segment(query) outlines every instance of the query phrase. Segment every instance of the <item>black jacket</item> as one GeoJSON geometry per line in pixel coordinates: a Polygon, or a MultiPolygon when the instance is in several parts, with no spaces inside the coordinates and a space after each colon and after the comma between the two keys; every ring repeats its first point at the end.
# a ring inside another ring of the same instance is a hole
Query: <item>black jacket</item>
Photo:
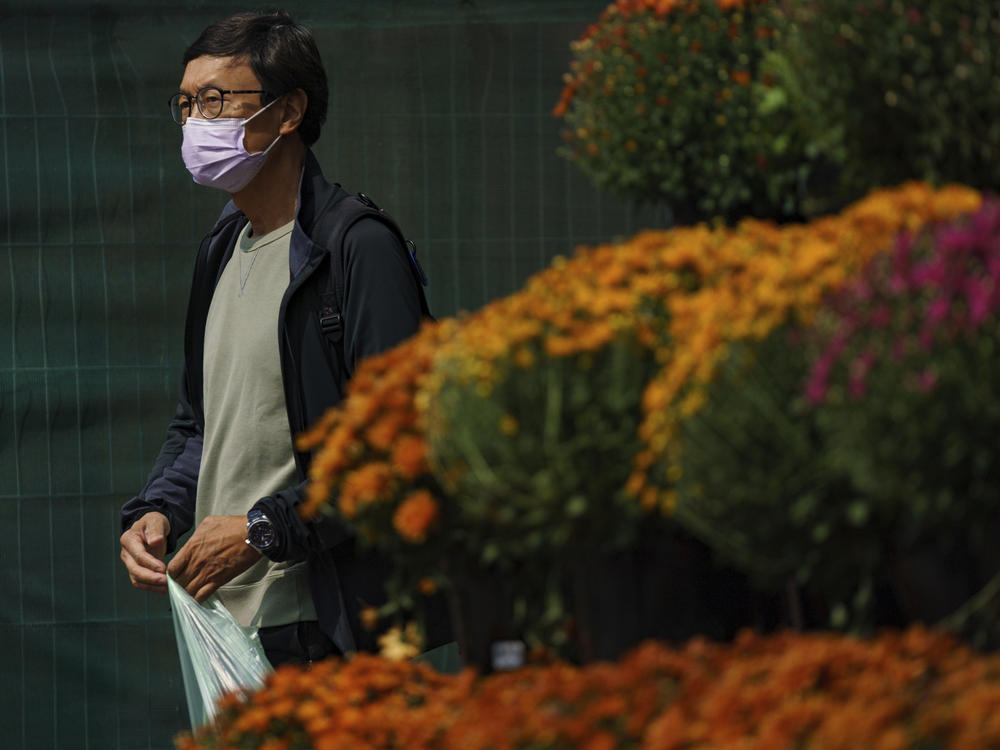
{"type": "MultiPolygon", "coordinates": [[[[311,151],[306,158],[289,255],[289,284],[281,303],[278,324],[281,367],[291,440],[312,425],[331,407],[342,401],[342,387],[361,358],[387,349],[414,334],[421,323],[423,294],[411,268],[407,251],[392,230],[375,218],[362,218],[345,233],[342,254],[331,237],[320,235],[340,203],[350,197],[340,186],[327,183],[311,151]],[[320,296],[330,288],[330,262],[342,262],[344,335],[342,352],[337,352],[320,330],[320,296]]],[[[123,532],[146,512],[157,510],[170,519],[169,552],[192,526],[204,428],[203,395],[203,352],[206,321],[215,287],[247,219],[230,201],[198,250],[186,320],[183,369],[179,402],[164,443],[144,489],[122,507],[123,532]]],[[[383,582],[389,568],[386,559],[359,549],[347,528],[327,517],[305,524],[295,510],[302,501],[310,454],[294,451],[299,485],[256,502],[276,526],[277,544],[267,555],[275,561],[305,560],[320,626],[343,652],[374,649],[374,635],[359,626],[360,609],[384,602],[383,582]]],[[[448,640],[438,627],[428,646],[448,640]]]]}

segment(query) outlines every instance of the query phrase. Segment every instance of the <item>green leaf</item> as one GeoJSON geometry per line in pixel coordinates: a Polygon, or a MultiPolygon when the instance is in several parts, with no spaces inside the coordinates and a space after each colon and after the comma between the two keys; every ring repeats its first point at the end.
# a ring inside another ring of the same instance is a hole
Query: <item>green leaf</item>
{"type": "Polygon", "coordinates": [[[831,609],[830,616],[830,623],[833,628],[842,629],[847,625],[849,619],[848,608],[842,603],[838,603],[831,609]]]}
{"type": "Polygon", "coordinates": [[[870,509],[867,503],[861,500],[857,500],[849,504],[847,511],[848,520],[853,526],[858,527],[864,526],[868,521],[870,514],[870,509]]]}
{"type": "Polygon", "coordinates": [[[775,87],[766,90],[758,105],[758,111],[763,115],[769,115],[783,108],[787,104],[788,100],[787,93],[781,88],[775,87]]]}
{"type": "Polygon", "coordinates": [[[570,518],[576,518],[581,516],[587,511],[587,498],[581,495],[574,495],[566,504],[566,515],[570,518]]]}

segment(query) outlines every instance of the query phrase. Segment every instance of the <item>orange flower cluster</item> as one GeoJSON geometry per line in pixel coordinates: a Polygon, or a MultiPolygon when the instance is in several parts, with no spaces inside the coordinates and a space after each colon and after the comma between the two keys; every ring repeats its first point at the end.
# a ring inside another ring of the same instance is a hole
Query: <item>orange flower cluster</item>
{"type": "MultiPolygon", "coordinates": [[[[298,442],[300,449],[318,449],[311,464],[307,498],[301,511],[309,518],[334,497],[340,513],[351,520],[367,505],[402,501],[422,480],[429,481],[426,443],[418,423],[415,397],[428,371],[435,351],[454,324],[451,320],[442,324],[426,324],[417,335],[388,351],[362,361],[349,384],[347,396],[339,407],[332,410],[298,442]]],[[[436,502],[428,491],[421,495],[420,514],[406,512],[402,529],[409,538],[425,537],[435,516],[436,502]]]]}
{"type": "Polygon", "coordinates": [[[313,664],[307,669],[284,667],[270,675],[264,688],[248,698],[228,697],[222,700],[215,725],[206,727],[193,735],[183,735],[175,742],[178,750],[221,750],[225,748],[269,748],[331,750],[361,750],[365,748],[422,748],[434,746],[472,681],[471,674],[458,677],[441,675],[427,665],[358,653],[347,661],[330,660],[313,664]]]}
{"type": "MultiPolygon", "coordinates": [[[[895,234],[976,211],[982,201],[979,192],[956,185],[935,190],[923,183],[909,183],[899,187],[877,191],[838,214],[803,224],[779,225],[747,218],[732,229],[683,228],[638,236],[633,242],[645,246],[649,253],[662,256],[661,267],[677,266],[677,257],[687,257],[698,278],[698,287],[686,294],[672,294],[664,300],[669,313],[668,346],[661,354],[662,370],[649,385],[644,396],[645,421],[640,432],[649,449],[637,457],[636,470],[628,484],[633,494],[648,493],[648,472],[658,458],[667,455],[666,484],[676,480],[682,470],[676,433],[679,422],[697,411],[705,400],[705,389],[730,341],[762,339],[784,322],[810,322],[825,295],[842,284],[876,254],[890,250],[895,234]]],[[[668,510],[673,506],[672,491],[664,493],[668,510]]],[[[640,282],[655,288],[654,279],[640,282]]]]}
{"type": "MultiPolygon", "coordinates": [[[[518,367],[529,368],[539,350],[547,357],[582,357],[604,347],[622,331],[634,331],[641,344],[656,350],[661,369],[644,392],[642,439],[648,450],[640,451],[626,489],[646,508],[672,509],[675,497],[670,487],[681,469],[676,432],[679,421],[697,411],[704,399],[704,389],[731,340],[762,338],[793,316],[805,321],[813,315],[825,293],[841,284],[873,255],[889,248],[895,233],[976,210],[981,199],[977,192],[957,186],[936,191],[921,182],[876,192],[837,215],[798,225],[782,225],[747,219],[734,228],[699,226],[642,232],[624,244],[581,249],[572,259],[557,259],[551,267],[533,277],[522,291],[493,303],[466,319],[442,345],[435,362],[454,362],[449,370],[487,396],[500,378],[518,378],[518,367]],[[650,480],[650,470],[667,456],[666,482],[650,480]]],[[[443,383],[440,372],[425,380],[425,404],[432,404],[443,383]]]]}
{"type": "Polygon", "coordinates": [[[408,495],[396,509],[393,519],[393,526],[401,537],[407,541],[415,543],[423,542],[426,538],[428,532],[439,514],[438,505],[427,490],[419,490],[408,495]]]}
{"type": "Polygon", "coordinates": [[[345,518],[356,519],[363,508],[384,507],[384,513],[365,530],[369,536],[400,535],[411,542],[427,538],[441,510],[429,492],[403,510],[398,506],[415,491],[432,485],[424,418],[442,384],[441,368],[432,373],[434,362],[451,361],[459,377],[487,395],[501,377],[515,377],[544,357],[585,359],[624,332],[633,333],[642,344],[654,350],[662,368],[644,393],[641,436],[647,448],[638,454],[626,490],[646,508],[671,509],[675,498],[670,486],[681,470],[676,430],[680,420],[696,411],[728,341],[762,337],[793,317],[807,322],[828,290],[836,287],[875,254],[890,247],[895,233],[974,211],[982,201],[978,192],[958,186],[935,190],[919,182],[878,191],[839,214],[802,225],[782,225],[746,219],[734,228],[699,226],[644,232],[621,244],[582,248],[571,259],[557,258],[550,267],[533,276],[521,291],[491,303],[474,315],[425,326],[418,335],[389,351],[361,362],[344,402],[299,441],[302,448],[318,448],[312,464],[305,514],[314,513],[332,497],[345,518]],[[665,480],[649,474],[667,456],[665,480]]]}
{"type": "Polygon", "coordinates": [[[305,671],[286,667],[273,674],[263,690],[247,699],[226,698],[217,726],[177,740],[178,750],[217,750],[223,748],[270,748],[456,750],[555,748],[559,749],[724,750],[914,750],[931,747],[972,750],[1000,747],[1000,654],[978,655],[949,636],[917,628],[864,640],[830,634],[741,635],[731,644],[717,644],[695,639],[679,649],[648,642],[616,662],[578,668],[556,663],[478,678],[470,670],[454,676],[440,675],[423,665],[360,655],[346,661],[328,661],[305,671]]]}

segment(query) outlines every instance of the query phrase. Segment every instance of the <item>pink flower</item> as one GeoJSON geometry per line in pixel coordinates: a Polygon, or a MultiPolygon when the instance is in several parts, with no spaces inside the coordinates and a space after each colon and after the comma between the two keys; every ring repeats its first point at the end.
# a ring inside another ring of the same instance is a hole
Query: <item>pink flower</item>
{"type": "Polygon", "coordinates": [[[854,284],[851,289],[852,295],[856,301],[863,302],[867,302],[872,298],[873,290],[871,283],[866,277],[860,277],[854,284]]]}
{"type": "Polygon", "coordinates": [[[927,393],[933,389],[937,382],[937,374],[933,369],[929,368],[917,375],[917,386],[922,392],[927,393]]]}
{"type": "Polygon", "coordinates": [[[814,406],[818,405],[824,401],[829,387],[829,375],[836,356],[829,349],[814,363],[807,385],[805,395],[807,402],[814,406]]]}
{"type": "Polygon", "coordinates": [[[824,379],[813,377],[808,382],[805,394],[806,399],[809,404],[816,407],[824,401],[828,390],[828,382],[824,379]]]}
{"type": "Polygon", "coordinates": [[[966,299],[968,305],[970,322],[975,326],[980,324],[991,311],[994,286],[992,279],[980,279],[971,277],[966,279],[965,284],[966,299]]]}
{"type": "Polygon", "coordinates": [[[926,322],[930,325],[935,326],[939,324],[946,318],[951,306],[951,299],[945,295],[941,295],[933,300],[928,307],[926,322]]]}
{"type": "Polygon", "coordinates": [[[940,259],[933,262],[920,264],[914,268],[911,274],[911,280],[916,287],[943,287],[946,276],[946,269],[944,264],[940,259]]]}
{"type": "Polygon", "coordinates": [[[986,265],[987,273],[988,277],[994,280],[1000,280],[1000,253],[991,255],[987,260],[986,265]]]}
{"type": "Polygon", "coordinates": [[[854,327],[849,320],[841,330],[837,332],[830,342],[827,353],[831,361],[835,359],[845,350],[849,337],[853,331],[854,327]]]}
{"type": "Polygon", "coordinates": [[[883,329],[887,327],[891,320],[891,311],[887,304],[880,304],[872,313],[870,322],[872,326],[877,329],[883,329]]]}
{"type": "Polygon", "coordinates": [[[856,398],[860,398],[865,395],[867,386],[867,377],[870,370],[876,359],[875,354],[872,350],[867,349],[850,364],[849,391],[852,397],[856,398]]]}
{"type": "Polygon", "coordinates": [[[889,277],[889,290],[891,294],[898,295],[906,291],[910,285],[910,280],[912,253],[915,242],[915,235],[909,231],[898,235],[892,257],[892,270],[889,277]]]}
{"type": "Polygon", "coordinates": [[[947,255],[956,254],[961,255],[967,253],[969,249],[977,244],[977,236],[978,232],[965,226],[947,226],[938,231],[935,240],[936,249],[942,254],[947,255]]]}

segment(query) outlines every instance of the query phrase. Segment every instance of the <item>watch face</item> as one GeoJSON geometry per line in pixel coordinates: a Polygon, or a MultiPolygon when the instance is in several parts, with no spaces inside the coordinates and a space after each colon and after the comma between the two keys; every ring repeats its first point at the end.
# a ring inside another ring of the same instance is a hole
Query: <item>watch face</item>
{"type": "Polygon", "coordinates": [[[273,527],[270,522],[266,521],[257,521],[251,524],[248,530],[248,539],[253,547],[259,549],[267,549],[273,544],[275,536],[273,527]]]}

